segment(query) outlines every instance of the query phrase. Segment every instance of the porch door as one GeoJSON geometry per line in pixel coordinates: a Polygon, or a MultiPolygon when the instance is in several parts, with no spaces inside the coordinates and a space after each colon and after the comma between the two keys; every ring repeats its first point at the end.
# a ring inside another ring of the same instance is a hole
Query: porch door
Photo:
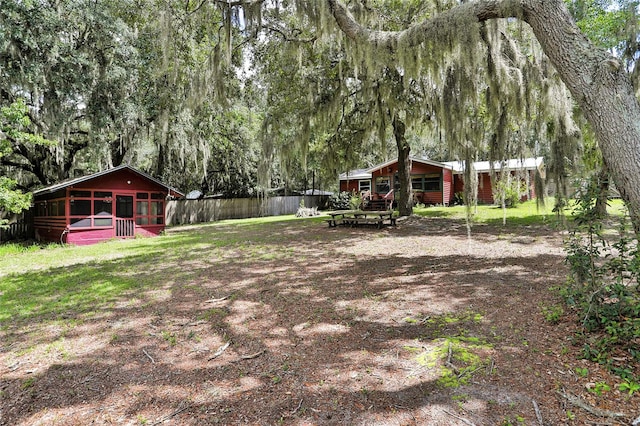
{"type": "Polygon", "coordinates": [[[116,237],[132,237],[135,233],[135,227],[133,209],[133,196],[127,195],[116,195],[116,237]]]}

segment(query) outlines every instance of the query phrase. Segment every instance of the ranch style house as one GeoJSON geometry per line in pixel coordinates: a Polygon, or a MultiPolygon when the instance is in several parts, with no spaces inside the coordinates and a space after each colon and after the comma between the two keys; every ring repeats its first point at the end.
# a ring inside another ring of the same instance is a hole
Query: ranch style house
{"type": "MultiPolygon", "coordinates": [[[[411,177],[414,202],[429,205],[451,205],[456,193],[464,192],[464,180],[465,162],[459,161],[441,162],[425,159],[411,158],[411,177]]],[[[395,193],[399,190],[398,167],[398,160],[396,159],[365,169],[356,169],[339,175],[340,191],[354,192],[366,195],[374,205],[385,208],[393,204],[395,193]]],[[[502,162],[495,162],[493,169],[497,174],[507,172],[521,180],[525,189],[521,195],[523,201],[535,198],[535,177],[537,173],[544,179],[545,172],[543,157],[512,159],[502,162]]],[[[491,164],[487,161],[473,162],[473,168],[477,174],[478,188],[478,203],[485,204],[494,204],[494,194],[491,177],[491,164]]]]}

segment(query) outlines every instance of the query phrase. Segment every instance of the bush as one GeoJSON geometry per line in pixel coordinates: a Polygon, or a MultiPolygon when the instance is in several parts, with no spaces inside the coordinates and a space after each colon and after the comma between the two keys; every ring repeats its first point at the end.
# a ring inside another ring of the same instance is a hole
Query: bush
{"type": "Polygon", "coordinates": [[[510,176],[506,179],[498,180],[495,185],[494,198],[496,200],[500,200],[504,199],[504,203],[506,207],[514,207],[521,203],[521,196],[526,190],[525,183],[518,179],[510,176]]]}
{"type": "Polygon", "coordinates": [[[454,195],[451,205],[464,205],[464,193],[462,192],[456,192],[454,195]]]}
{"type": "Polygon", "coordinates": [[[595,198],[597,189],[592,185],[579,191],[574,214],[574,226],[565,242],[566,260],[570,268],[570,276],[561,291],[568,306],[576,311],[583,326],[583,335],[578,336],[579,342],[584,340],[582,354],[586,358],[607,366],[611,371],[625,379],[639,379],[640,371],[633,372],[640,360],[640,351],[637,347],[636,339],[640,334],[640,258],[634,236],[627,215],[622,218],[618,227],[618,235],[613,238],[605,238],[600,217],[595,208],[595,198]],[[620,352],[627,353],[629,357],[621,357],[613,355],[620,352]],[[587,334],[596,335],[597,339],[590,338],[587,334]]]}
{"type": "Polygon", "coordinates": [[[329,207],[334,210],[343,210],[356,209],[360,207],[362,202],[362,198],[357,194],[343,191],[339,193],[331,195],[329,199],[329,207]]]}

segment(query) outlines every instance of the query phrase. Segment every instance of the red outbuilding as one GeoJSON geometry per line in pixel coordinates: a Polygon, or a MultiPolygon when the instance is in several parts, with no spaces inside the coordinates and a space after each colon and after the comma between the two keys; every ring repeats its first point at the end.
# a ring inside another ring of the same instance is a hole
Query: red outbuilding
{"type": "Polygon", "coordinates": [[[87,245],[111,239],[158,235],[165,227],[165,207],[167,198],[182,197],[182,193],[164,184],[158,180],[128,165],[124,165],[86,176],[69,180],[38,190],[34,192],[34,228],[36,239],[43,241],[63,242],[78,245],[87,245]]]}

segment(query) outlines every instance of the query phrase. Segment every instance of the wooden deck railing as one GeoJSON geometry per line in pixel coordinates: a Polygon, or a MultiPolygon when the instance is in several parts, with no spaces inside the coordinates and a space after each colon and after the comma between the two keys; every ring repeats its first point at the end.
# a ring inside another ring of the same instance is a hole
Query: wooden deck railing
{"type": "Polygon", "coordinates": [[[133,219],[127,219],[117,218],[115,223],[116,227],[116,237],[133,237],[135,234],[135,223],[133,219]]]}

